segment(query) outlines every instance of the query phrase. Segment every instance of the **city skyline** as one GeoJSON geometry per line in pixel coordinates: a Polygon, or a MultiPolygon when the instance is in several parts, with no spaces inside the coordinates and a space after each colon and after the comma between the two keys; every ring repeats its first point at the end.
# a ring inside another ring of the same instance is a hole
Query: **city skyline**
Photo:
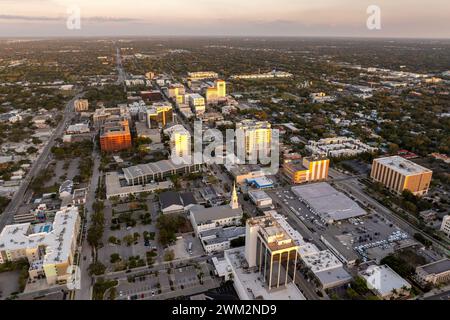
{"type": "Polygon", "coordinates": [[[175,0],[165,1],[151,1],[134,0],[125,4],[116,0],[77,1],[57,0],[24,0],[19,3],[9,0],[1,0],[0,23],[3,27],[0,32],[0,37],[94,36],[282,36],[355,37],[450,38],[450,23],[447,18],[450,4],[442,0],[434,0],[430,3],[400,0],[394,3],[384,0],[378,2],[349,0],[341,1],[321,0],[314,3],[301,3],[284,0],[279,1],[275,4],[269,0],[240,2],[234,0],[209,2],[204,0],[184,1],[175,0]],[[369,30],[366,25],[368,17],[367,8],[372,5],[380,6],[381,13],[381,30],[369,30]],[[69,30],[65,25],[75,5],[81,10],[81,30],[69,30]]]}

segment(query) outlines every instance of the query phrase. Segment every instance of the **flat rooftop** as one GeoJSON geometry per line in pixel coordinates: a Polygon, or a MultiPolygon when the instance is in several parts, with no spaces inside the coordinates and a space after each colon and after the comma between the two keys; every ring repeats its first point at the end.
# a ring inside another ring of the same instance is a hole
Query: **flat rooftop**
{"type": "Polygon", "coordinates": [[[407,176],[409,175],[413,175],[432,172],[430,170],[411,161],[406,159],[399,156],[390,157],[375,159],[375,161],[381,164],[390,168],[395,171],[407,176]]]}
{"type": "Polygon", "coordinates": [[[311,184],[300,186],[296,186],[291,189],[293,193],[299,197],[304,202],[309,205],[311,210],[326,220],[331,220],[336,221],[343,220],[368,214],[352,200],[344,194],[335,189],[327,183],[317,183],[315,184],[311,184]]]}
{"type": "Polygon", "coordinates": [[[77,222],[79,215],[77,207],[71,207],[60,210],[56,213],[52,227],[42,228],[42,232],[34,233],[33,227],[30,223],[11,225],[5,226],[3,230],[0,234],[0,250],[10,250],[8,251],[31,249],[41,246],[45,246],[45,254],[43,258],[43,264],[58,264],[67,260],[71,252],[71,248],[74,236],[76,238],[78,234],[75,234],[77,222]]]}
{"type": "Polygon", "coordinates": [[[253,191],[249,191],[249,195],[254,199],[257,201],[260,200],[272,199],[267,193],[261,190],[251,190],[253,191]]]}
{"type": "Polygon", "coordinates": [[[151,175],[154,175],[166,172],[178,170],[188,166],[184,164],[176,164],[169,160],[161,160],[161,161],[145,164],[134,166],[127,168],[123,169],[126,179],[134,179],[139,177],[143,177],[151,175]]]}
{"type": "Polygon", "coordinates": [[[420,267],[421,268],[426,272],[429,274],[438,274],[449,271],[450,269],[450,259],[446,259],[425,265],[420,267]]]}
{"type": "Polygon", "coordinates": [[[365,279],[367,283],[369,288],[373,288],[383,296],[391,294],[394,289],[399,290],[404,287],[410,288],[412,286],[410,284],[390,268],[386,265],[380,266],[373,265],[368,267],[365,271],[361,272],[361,276],[365,279]]]}
{"type": "Polygon", "coordinates": [[[245,247],[225,251],[225,258],[233,270],[235,286],[237,288],[241,288],[241,290],[237,290],[241,300],[306,300],[306,299],[294,283],[290,283],[286,286],[279,289],[273,289],[268,291],[263,282],[260,280],[261,276],[259,272],[252,272],[247,269],[244,269],[245,261],[245,247]]]}

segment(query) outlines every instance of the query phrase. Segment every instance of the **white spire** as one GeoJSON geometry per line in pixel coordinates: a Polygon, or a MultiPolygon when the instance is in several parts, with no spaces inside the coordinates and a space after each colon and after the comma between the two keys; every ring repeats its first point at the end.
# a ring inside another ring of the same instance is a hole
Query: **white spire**
{"type": "Polygon", "coordinates": [[[236,184],[234,183],[230,205],[232,209],[238,209],[240,207],[238,198],[236,188],[236,184]]]}

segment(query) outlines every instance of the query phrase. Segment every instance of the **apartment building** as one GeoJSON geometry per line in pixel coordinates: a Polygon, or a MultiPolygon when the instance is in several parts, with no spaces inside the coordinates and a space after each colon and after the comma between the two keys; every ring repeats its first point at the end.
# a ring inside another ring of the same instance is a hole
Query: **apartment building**
{"type": "Polygon", "coordinates": [[[188,72],[188,79],[191,81],[209,79],[217,79],[218,77],[218,73],[209,71],[201,71],[199,72],[188,72]]]}
{"type": "Polygon", "coordinates": [[[447,215],[443,217],[442,225],[441,226],[440,231],[442,231],[446,236],[450,238],[450,215],[447,215]]]}
{"type": "Polygon", "coordinates": [[[36,225],[32,225],[29,223],[10,225],[6,226],[0,234],[0,264],[10,261],[15,261],[27,259],[30,265],[29,272],[30,279],[36,279],[43,276],[46,278],[48,285],[68,283],[72,273],[70,268],[74,263],[74,257],[77,247],[77,238],[80,227],[80,218],[77,207],[66,207],[56,213],[53,223],[48,223],[36,225]]]}
{"type": "Polygon", "coordinates": [[[213,104],[218,102],[222,99],[226,98],[226,82],[223,80],[217,80],[214,82],[214,86],[210,87],[206,89],[206,100],[208,104],[213,104]]]}
{"type": "Polygon", "coordinates": [[[269,122],[263,121],[245,120],[241,122],[236,124],[236,130],[242,130],[244,134],[245,144],[245,149],[246,155],[248,160],[253,160],[258,158],[258,154],[269,156],[271,152],[272,132],[271,125],[269,122]]]}
{"type": "Polygon", "coordinates": [[[403,191],[408,190],[417,196],[422,196],[427,194],[429,189],[432,177],[432,171],[404,158],[397,156],[375,159],[372,166],[371,177],[374,181],[381,183],[392,192],[400,195],[403,191]]]}

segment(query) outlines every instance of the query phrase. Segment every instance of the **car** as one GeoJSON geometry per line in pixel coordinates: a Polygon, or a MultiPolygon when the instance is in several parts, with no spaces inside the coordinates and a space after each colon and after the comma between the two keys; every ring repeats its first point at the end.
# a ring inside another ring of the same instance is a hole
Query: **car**
{"type": "Polygon", "coordinates": [[[155,296],[155,291],[152,291],[151,295],[152,293],[152,296],[155,296]]]}
{"type": "Polygon", "coordinates": [[[146,240],[145,242],[144,240],[144,244],[147,248],[148,247],[150,246],[150,242],[146,240]]]}

